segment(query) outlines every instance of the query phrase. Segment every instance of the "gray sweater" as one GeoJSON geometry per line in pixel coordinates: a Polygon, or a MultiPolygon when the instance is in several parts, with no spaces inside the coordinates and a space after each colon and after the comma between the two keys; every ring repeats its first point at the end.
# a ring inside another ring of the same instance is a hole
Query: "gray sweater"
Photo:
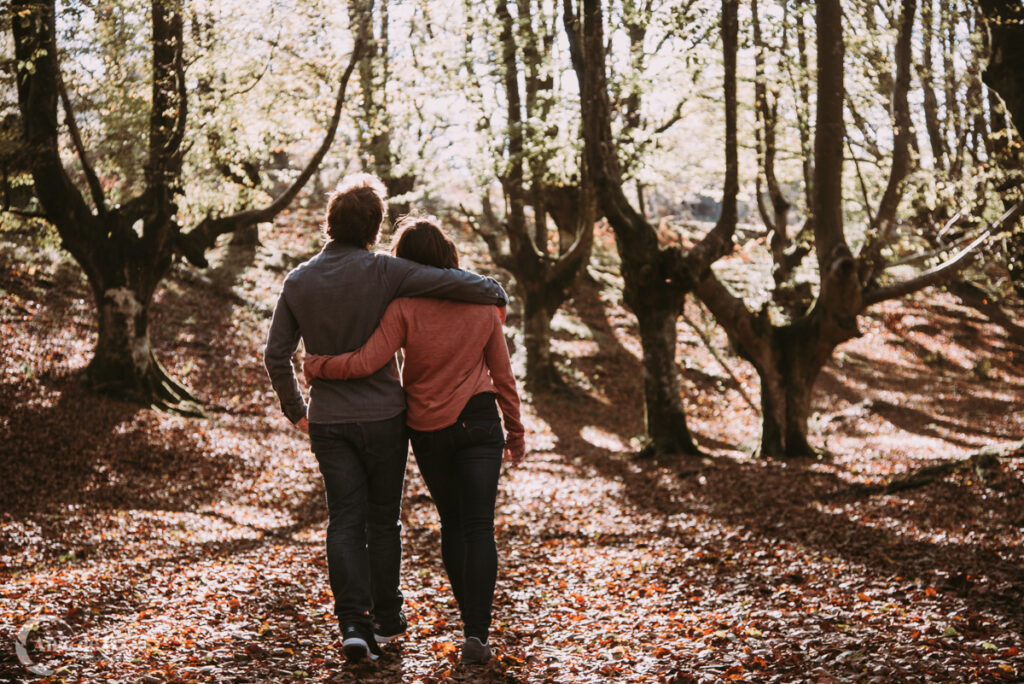
{"type": "Polygon", "coordinates": [[[389,303],[397,297],[434,297],[491,305],[507,305],[507,296],[496,280],[458,269],[441,269],[335,242],[328,242],[320,253],[288,274],[274,312],[264,354],[264,361],[285,416],[294,423],[304,417],[314,423],[346,423],[384,420],[400,414],[406,406],[395,360],[367,378],[347,380],[314,380],[311,389],[308,410],[293,369],[292,358],[301,337],[308,354],[336,354],[356,350],[371,336],[389,303]]]}

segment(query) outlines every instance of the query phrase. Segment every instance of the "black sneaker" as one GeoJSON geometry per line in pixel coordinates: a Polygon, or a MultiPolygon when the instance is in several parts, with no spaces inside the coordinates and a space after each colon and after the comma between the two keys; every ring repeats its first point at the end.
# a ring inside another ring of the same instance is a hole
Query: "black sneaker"
{"type": "Polygon", "coordinates": [[[399,612],[396,619],[380,623],[374,622],[373,629],[375,639],[377,643],[387,643],[405,634],[407,630],[408,624],[404,613],[399,612]]]}
{"type": "Polygon", "coordinates": [[[368,626],[355,624],[350,624],[342,628],[342,644],[344,655],[349,662],[360,662],[364,657],[374,662],[382,653],[373,636],[372,630],[368,626]]]}

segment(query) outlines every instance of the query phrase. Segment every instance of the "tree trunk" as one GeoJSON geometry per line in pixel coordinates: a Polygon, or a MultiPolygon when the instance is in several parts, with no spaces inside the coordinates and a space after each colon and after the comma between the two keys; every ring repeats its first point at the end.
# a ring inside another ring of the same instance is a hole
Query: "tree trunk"
{"type": "Polygon", "coordinates": [[[807,432],[811,397],[816,379],[835,346],[810,331],[808,321],[802,320],[790,325],[773,330],[770,339],[772,363],[765,365],[755,364],[761,383],[762,432],[758,455],[774,459],[816,456],[816,452],[808,443],[807,432]]]}
{"type": "Polygon", "coordinates": [[[13,6],[17,19],[10,23],[16,57],[20,64],[17,82],[19,108],[38,200],[61,237],[62,245],[84,270],[97,302],[98,343],[86,377],[95,388],[185,413],[200,413],[188,391],[170,379],[154,358],[148,334],[148,311],[155,290],[178,252],[198,266],[206,267],[205,253],[220,235],[271,220],[288,205],[318,168],[335,135],[344,102],[346,85],[359,57],[361,43],[357,37],[349,64],[341,78],[331,123],[320,147],[292,185],[268,206],[217,218],[208,216],[186,233],[176,222],[176,201],[185,185],[182,175],[188,101],[183,32],[185,8],[182,0],[151,0],[152,36],[152,102],[149,119],[149,153],[144,165],[145,189],[109,210],[98,177],[90,163],[58,70],[54,3],[37,0],[17,0],[13,6]],[[66,134],[70,138],[87,181],[94,205],[91,209],[62,162],[59,140],[66,134]],[[57,103],[63,104],[63,133],[57,103]],[[135,233],[137,223],[142,223],[142,234],[135,233]]]}
{"type": "Polygon", "coordinates": [[[688,428],[681,398],[681,387],[676,356],[676,321],[682,306],[682,297],[675,297],[669,302],[660,297],[649,297],[642,295],[631,306],[637,315],[642,352],[645,418],[646,428],[654,454],[660,457],[675,455],[701,455],[699,451],[688,428]]]}
{"type": "Polygon", "coordinates": [[[921,7],[921,31],[924,38],[923,43],[922,62],[918,70],[923,95],[925,124],[932,153],[934,168],[941,171],[946,168],[946,159],[948,155],[946,140],[943,136],[938,117],[938,102],[933,83],[934,75],[934,68],[932,44],[934,37],[933,0],[924,0],[921,7]]]}
{"type": "Polygon", "coordinates": [[[987,25],[991,55],[982,75],[983,82],[1000,96],[1018,134],[1024,134],[1024,8],[1018,0],[981,0],[980,5],[987,25]]]}
{"type": "Polygon", "coordinates": [[[598,0],[584,0],[581,16],[577,17],[571,0],[563,0],[563,14],[572,63],[580,85],[584,148],[586,159],[602,209],[614,231],[621,262],[625,302],[637,317],[643,353],[646,422],[652,450],[658,455],[700,453],[688,429],[682,407],[678,368],[675,362],[676,323],[684,297],[698,277],[709,271],[711,264],[731,249],[736,220],[736,193],[738,189],[738,164],[736,152],[735,62],[737,41],[736,2],[723,0],[722,28],[726,122],[726,178],[723,194],[723,212],[714,228],[685,255],[678,247],[660,248],[656,230],[633,208],[625,196],[621,170],[612,133],[602,7],[598,0]]]}
{"type": "Polygon", "coordinates": [[[804,183],[805,211],[809,212],[813,204],[813,147],[811,135],[810,113],[811,109],[809,60],[807,48],[805,23],[804,19],[805,7],[804,3],[797,3],[796,13],[797,29],[797,50],[800,76],[798,80],[799,103],[796,108],[800,139],[801,159],[801,166],[804,183]]]}
{"type": "Polygon", "coordinates": [[[785,251],[789,245],[788,226],[788,213],[791,205],[785,196],[775,174],[777,106],[775,94],[769,95],[766,73],[766,46],[762,36],[757,0],[752,0],[751,7],[755,54],[755,138],[760,169],[757,179],[757,204],[769,238],[769,244],[774,264],[773,275],[777,288],[789,278],[790,270],[785,251]],[[767,188],[768,196],[771,202],[771,212],[765,203],[761,187],[761,176],[762,172],[767,188]]]}
{"type": "Polygon", "coordinates": [[[527,383],[533,390],[548,389],[558,386],[561,382],[550,353],[551,319],[560,302],[552,304],[548,300],[545,287],[534,287],[524,284],[524,303],[523,318],[524,344],[526,351],[526,373],[527,383]]]}
{"type": "Polygon", "coordinates": [[[87,378],[92,389],[143,403],[190,415],[201,415],[198,404],[189,391],[170,378],[153,354],[148,331],[148,316],[151,297],[141,293],[137,289],[125,285],[104,287],[95,285],[98,325],[98,338],[93,358],[87,369],[87,378]]]}
{"type": "Polygon", "coordinates": [[[231,244],[238,246],[254,247],[261,245],[259,234],[259,229],[258,224],[253,224],[240,227],[232,232],[231,244]]]}

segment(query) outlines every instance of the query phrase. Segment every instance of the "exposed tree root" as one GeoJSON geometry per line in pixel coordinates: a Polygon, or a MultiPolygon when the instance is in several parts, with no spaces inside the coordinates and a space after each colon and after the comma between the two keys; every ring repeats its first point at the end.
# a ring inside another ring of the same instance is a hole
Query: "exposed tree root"
{"type": "Polygon", "coordinates": [[[151,354],[150,361],[145,372],[140,376],[122,377],[116,380],[98,381],[93,377],[89,377],[89,384],[92,390],[100,392],[151,408],[189,417],[205,417],[202,402],[193,395],[189,390],[172,378],[151,354]]]}
{"type": "Polygon", "coordinates": [[[992,470],[998,467],[1003,459],[1024,457],[1024,440],[1019,441],[989,445],[962,459],[956,459],[928,466],[891,480],[885,484],[860,486],[836,494],[876,495],[896,493],[926,486],[953,474],[970,468],[978,479],[988,487],[992,470]]]}

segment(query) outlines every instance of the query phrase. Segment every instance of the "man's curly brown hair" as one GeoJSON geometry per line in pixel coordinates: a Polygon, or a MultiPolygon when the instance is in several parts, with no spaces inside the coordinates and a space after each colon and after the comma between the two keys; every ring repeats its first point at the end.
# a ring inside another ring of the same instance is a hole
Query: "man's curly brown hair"
{"type": "Polygon", "coordinates": [[[368,248],[376,242],[383,219],[387,212],[386,198],[388,193],[382,182],[373,175],[362,173],[345,177],[336,190],[329,195],[326,219],[323,226],[324,231],[330,240],[358,247],[368,248]]]}

